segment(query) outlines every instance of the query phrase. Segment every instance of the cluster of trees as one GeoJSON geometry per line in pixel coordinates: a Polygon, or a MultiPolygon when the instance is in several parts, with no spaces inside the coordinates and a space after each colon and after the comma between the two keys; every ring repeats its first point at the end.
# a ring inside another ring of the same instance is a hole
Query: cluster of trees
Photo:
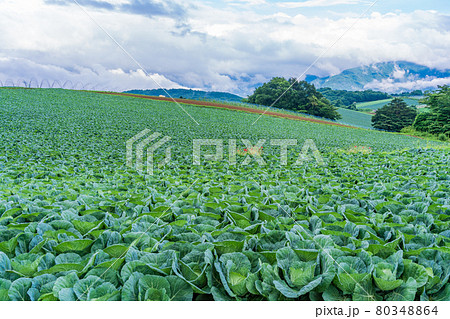
{"type": "Polygon", "coordinates": [[[431,108],[429,112],[419,114],[416,118],[413,127],[418,131],[430,133],[438,136],[444,139],[450,137],[450,86],[442,86],[434,93],[425,94],[427,97],[420,102],[427,105],[431,108]]]}
{"type": "Polygon", "coordinates": [[[254,90],[256,91],[245,100],[246,102],[301,112],[310,114],[335,120],[341,118],[341,116],[331,102],[320,93],[316,89],[313,85],[305,81],[298,81],[294,78],[287,80],[282,77],[276,77],[254,90]]]}
{"type": "Polygon", "coordinates": [[[404,127],[412,126],[415,130],[428,133],[439,136],[440,139],[444,140],[450,137],[450,86],[444,86],[439,88],[436,92],[426,93],[424,99],[419,103],[429,105],[430,111],[418,114],[415,107],[410,107],[400,98],[395,98],[388,104],[378,110],[372,119],[372,124],[374,128],[396,132],[400,132],[404,127]]]}
{"type": "Polygon", "coordinates": [[[376,111],[376,114],[372,118],[372,126],[377,129],[395,132],[400,132],[404,127],[411,126],[414,122],[417,115],[417,111],[414,107],[409,107],[403,99],[399,98],[394,98],[391,102],[376,111]]]}
{"type": "Polygon", "coordinates": [[[376,101],[381,100],[392,98],[389,94],[382,92],[370,90],[360,91],[334,90],[330,88],[322,88],[318,90],[321,93],[337,107],[347,108],[352,109],[356,109],[355,103],[376,101]]]}

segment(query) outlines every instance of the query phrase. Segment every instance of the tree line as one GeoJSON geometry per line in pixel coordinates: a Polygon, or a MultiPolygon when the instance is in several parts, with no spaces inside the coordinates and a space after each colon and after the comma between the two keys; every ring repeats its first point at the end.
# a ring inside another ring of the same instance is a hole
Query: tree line
{"type": "Polygon", "coordinates": [[[430,107],[430,112],[418,114],[413,124],[414,128],[419,131],[433,134],[438,136],[443,139],[446,137],[450,139],[450,87],[446,85],[439,88],[438,92],[424,94],[427,97],[420,102],[427,105],[430,107]]]}
{"type": "Polygon", "coordinates": [[[419,102],[428,106],[430,111],[418,114],[416,107],[410,107],[400,98],[395,98],[388,104],[377,110],[372,119],[372,126],[375,128],[388,131],[399,132],[405,127],[412,126],[416,131],[432,134],[437,136],[442,140],[450,139],[450,86],[443,86],[434,92],[425,93],[425,98],[419,102]]]}
{"type": "Polygon", "coordinates": [[[317,90],[326,97],[331,103],[337,107],[353,109],[357,109],[354,107],[354,103],[369,102],[393,98],[387,93],[376,91],[371,90],[359,91],[335,90],[328,88],[322,88],[317,90]]]}

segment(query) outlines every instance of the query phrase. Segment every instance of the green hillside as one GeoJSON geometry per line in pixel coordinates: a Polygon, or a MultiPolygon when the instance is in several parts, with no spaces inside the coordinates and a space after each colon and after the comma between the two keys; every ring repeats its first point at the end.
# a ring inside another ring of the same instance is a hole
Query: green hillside
{"type": "Polygon", "coordinates": [[[372,128],[372,115],[366,113],[350,110],[348,109],[338,108],[339,115],[340,113],[342,117],[342,119],[338,120],[338,123],[340,123],[368,129],[372,128]]]}
{"type": "Polygon", "coordinates": [[[419,100],[422,98],[403,98],[406,103],[411,106],[416,106],[420,105],[419,100]]]}
{"type": "Polygon", "coordinates": [[[29,137],[21,142],[37,152],[41,148],[45,149],[49,146],[56,147],[62,152],[69,152],[73,147],[66,149],[60,145],[66,143],[81,146],[82,138],[88,138],[83,148],[90,148],[94,145],[93,154],[108,152],[120,159],[124,152],[123,143],[141,129],[148,128],[171,136],[181,146],[185,145],[190,148],[192,138],[234,138],[246,135],[250,138],[298,138],[300,142],[313,137],[321,150],[328,150],[338,147],[347,147],[354,144],[369,145],[376,149],[388,151],[413,146],[421,140],[393,134],[374,131],[369,133],[363,130],[336,127],[300,121],[294,121],[264,116],[256,124],[252,125],[259,115],[219,109],[188,106],[183,107],[201,125],[196,125],[182,109],[172,102],[163,102],[122,97],[99,95],[94,93],[59,90],[24,90],[20,89],[10,90],[2,89],[2,98],[12,104],[11,109],[3,108],[3,112],[9,111],[2,118],[2,128],[12,128],[12,132],[27,133],[29,137]],[[71,135],[66,129],[74,128],[75,134],[71,135]],[[16,116],[18,121],[10,122],[11,116],[16,116]],[[91,130],[94,126],[101,134],[91,130]],[[41,100],[48,102],[40,104],[41,100]],[[388,139],[390,145],[385,145],[388,139]],[[44,142],[52,144],[46,146],[44,142]]]}
{"type": "Polygon", "coordinates": [[[447,144],[428,141],[404,135],[263,116],[248,113],[145,99],[88,92],[47,89],[0,89],[0,301],[240,301],[287,300],[304,301],[449,300],[449,232],[450,152],[447,144]],[[194,138],[224,146],[224,157],[209,161],[204,155],[216,154],[216,148],[203,146],[201,158],[193,156],[194,138]],[[152,153],[154,147],[154,175],[127,164],[152,153]],[[280,139],[298,140],[298,146],[288,148],[286,162],[280,159],[280,139]],[[242,139],[254,145],[261,139],[264,148],[248,149],[242,139]],[[318,148],[302,154],[301,148],[315,143],[318,148]],[[134,146],[127,158],[127,142],[134,137],[134,146]],[[172,154],[165,166],[157,166],[168,154],[172,154]],[[235,141],[238,152],[230,152],[235,141]],[[136,151],[137,145],[150,147],[136,151]],[[164,136],[172,138],[162,144],[164,136]]]}
{"type": "MultiPolygon", "coordinates": [[[[375,101],[371,102],[357,103],[357,108],[360,109],[369,109],[376,110],[386,105],[393,100],[391,99],[387,99],[383,100],[375,101]]],[[[419,98],[401,98],[410,106],[418,106],[419,104],[419,98]]]]}

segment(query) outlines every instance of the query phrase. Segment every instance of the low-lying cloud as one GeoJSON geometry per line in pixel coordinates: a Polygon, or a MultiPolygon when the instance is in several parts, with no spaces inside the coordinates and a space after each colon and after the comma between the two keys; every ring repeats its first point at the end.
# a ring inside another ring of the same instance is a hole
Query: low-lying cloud
{"type": "Polygon", "coordinates": [[[394,93],[407,91],[422,90],[424,91],[433,89],[439,86],[450,85],[450,77],[444,78],[436,78],[430,77],[425,79],[410,80],[406,79],[405,81],[396,81],[396,79],[391,78],[380,80],[375,80],[368,84],[363,88],[370,89],[390,93],[394,93]]]}
{"type": "Polygon", "coordinates": [[[144,71],[139,69],[135,70],[127,71],[120,69],[107,69],[100,65],[96,65],[91,68],[79,66],[75,66],[69,70],[55,65],[41,64],[26,59],[8,58],[0,58],[0,85],[7,86],[54,88],[97,90],[124,91],[131,87],[139,89],[153,89],[160,88],[160,84],[163,88],[180,88],[180,85],[169,80],[162,75],[158,74],[152,74],[146,75],[144,71]]]}

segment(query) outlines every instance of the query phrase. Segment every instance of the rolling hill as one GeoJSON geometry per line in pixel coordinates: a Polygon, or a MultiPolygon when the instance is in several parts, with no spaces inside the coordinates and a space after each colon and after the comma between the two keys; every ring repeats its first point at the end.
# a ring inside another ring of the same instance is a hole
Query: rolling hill
{"type": "Polygon", "coordinates": [[[337,110],[339,114],[341,114],[342,118],[336,122],[340,123],[353,126],[362,128],[371,129],[372,127],[372,115],[365,113],[347,109],[342,108],[338,108],[337,110]]]}
{"type": "MultiPolygon", "coordinates": [[[[391,99],[383,99],[385,100],[373,101],[371,102],[357,103],[357,108],[360,109],[367,109],[376,110],[386,105],[393,100],[391,99]]],[[[417,98],[403,98],[404,101],[410,106],[418,106],[419,104],[419,99],[417,98]]]]}

